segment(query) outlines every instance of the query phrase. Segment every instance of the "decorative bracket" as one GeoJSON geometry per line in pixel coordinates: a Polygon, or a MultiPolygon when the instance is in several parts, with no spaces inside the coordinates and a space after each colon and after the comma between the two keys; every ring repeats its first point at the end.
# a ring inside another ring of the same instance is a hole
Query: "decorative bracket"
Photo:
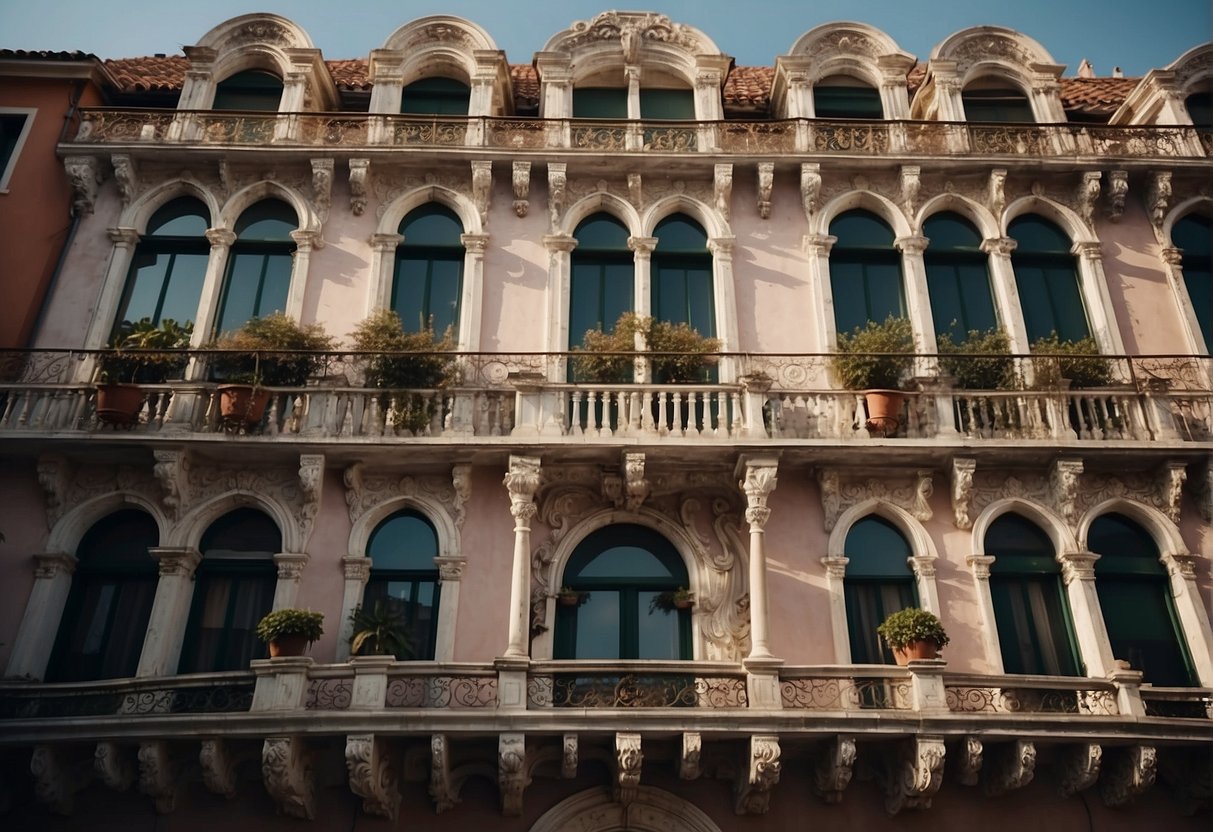
{"type": "Polygon", "coordinates": [[[774,162],[763,162],[758,164],[758,211],[761,218],[765,219],[769,218],[771,210],[771,201],[773,185],[774,162]]]}
{"type": "Polygon", "coordinates": [[[755,735],[750,737],[750,746],[747,759],[740,768],[735,786],[735,801],[734,810],[737,815],[756,814],[764,814],[769,810],[771,791],[779,781],[781,770],[779,741],[777,735],[755,735]]]}
{"type": "Polygon", "coordinates": [[[240,760],[232,751],[231,746],[223,739],[207,739],[202,741],[199,756],[199,760],[204,784],[209,791],[229,799],[235,797],[237,792],[236,781],[236,768],[240,760]]]}
{"type": "Polygon", "coordinates": [[[350,158],[349,163],[349,175],[350,205],[352,213],[356,216],[362,216],[365,211],[367,202],[368,176],[369,172],[370,160],[365,158],[350,158]]]}
{"type": "Polygon", "coordinates": [[[318,217],[321,223],[326,222],[329,216],[335,163],[333,159],[317,158],[311,159],[313,203],[318,217]]]}
{"type": "Polygon", "coordinates": [[[900,190],[901,206],[909,219],[913,219],[915,213],[917,200],[921,186],[921,166],[902,165],[900,169],[900,190]]]}
{"type": "Polygon", "coordinates": [[[952,485],[951,494],[955,525],[961,529],[970,529],[974,523],[971,515],[976,459],[972,458],[953,458],[952,463],[952,485]]]}
{"type": "Polygon", "coordinates": [[[1101,191],[1100,181],[1102,174],[1098,171],[1084,172],[1075,193],[1075,201],[1078,212],[1089,227],[1093,227],[1095,206],[1101,191]]]}
{"type": "Polygon", "coordinates": [[[154,460],[153,473],[163,492],[162,501],[172,517],[178,521],[186,514],[190,503],[189,474],[191,459],[189,452],[184,450],[153,450],[154,460]]]}
{"type": "Polygon", "coordinates": [[[531,161],[514,161],[512,167],[512,184],[514,196],[513,208],[516,215],[521,218],[526,217],[529,211],[529,191],[531,168],[531,161]]]}
{"type": "Polygon", "coordinates": [[[298,472],[302,496],[298,521],[300,532],[300,542],[306,544],[314,527],[315,519],[318,513],[324,484],[325,458],[324,454],[304,454],[300,456],[300,464],[298,472]]]}
{"type": "Polygon", "coordinates": [[[643,185],[642,174],[638,173],[629,173],[627,176],[627,185],[629,197],[629,202],[638,210],[643,208],[643,185]]]}
{"type": "Polygon", "coordinates": [[[1175,524],[1179,524],[1181,517],[1181,505],[1183,485],[1187,478],[1186,463],[1179,461],[1167,461],[1161,465],[1157,473],[1156,484],[1156,494],[1159,505],[1168,518],[1175,524]]]}
{"type": "Polygon", "coordinates": [[[1064,798],[1089,788],[1095,784],[1101,768],[1102,750],[1098,744],[1079,744],[1062,747],[1057,765],[1060,774],[1059,791],[1064,798]]]}
{"type": "Polygon", "coordinates": [[[643,758],[641,734],[636,733],[615,733],[614,782],[615,800],[625,806],[631,803],[637,795],[640,781],[643,758]]]}
{"type": "Polygon", "coordinates": [[[1108,204],[1108,217],[1113,222],[1118,222],[1122,217],[1125,207],[1129,186],[1128,172],[1124,170],[1112,170],[1109,175],[1108,204]]]}
{"type": "Polygon", "coordinates": [[[682,736],[682,744],[679,762],[679,775],[680,779],[689,781],[698,779],[701,775],[701,761],[702,741],[701,734],[697,732],[684,732],[682,736]]]}
{"type": "Polygon", "coordinates": [[[822,185],[822,179],[820,171],[820,163],[806,162],[801,164],[800,187],[802,205],[807,219],[811,227],[813,216],[815,212],[822,185]]]}
{"type": "Polygon", "coordinates": [[[108,787],[117,791],[127,791],[135,781],[136,775],[135,755],[130,754],[128,749],[114,742],[99,742],[96,747],[94,755],[94,773],[108,787]]]}
{"type": "Polygon", "coordinates": [[[714,199],[717,210],[727,222],[730,218],[730,210],[731,194],[733,183],[733,165],[729,163],[720,163],[714,165],[714,199]]]}
{"type": "Polygon", "coordinates": [[[88,785],[92,772],[83,770],[71,764],[66,758],[65,752],[60,748],[48,745],[39,745],[34,747],[30,762],[30,771],[33,778],[36,799],[48,807],[51,812],[64,816],[71,815],[74,804],[74,795],[88,785]]]}
{"type": "Polygon", "coordinates": [[[983,779],[983,793],[987,796],[997,796],[1026,786],[1033,779],[1036,760],[1036,750],[1034,742],[1019,740],[1012,743],[996,746],[990,752],[983,779]]]}
{"type": "Polygon", "coordinates": [[[961,753],[959,779],[962,785],[975,786],[979,781],[983,760],[983,745],[980,739],[974,736],[966,736],[961,753]]]}
{"type": "Polygon", "coordinates": [[[560,218],[563,213],[566,194],[567,176],[567,163],[549,163],[547,167],[548,181],[548,200],[550,224],[550,233],[554,234],[558,232],[560,218]]]}
{"type": "Polygon", "coordinates": [[[651,491],[651,484],[645,477],[645,453],[623,453],[623,477],[614,474],[604,475],[602,482],[603,495],[618,508],[625,508],[629,511],[637,512],[651,491]]]}
{"type": "Polygon", "coordinates": [[[933,796],[938,790],[942,782],[946,749],[942,737],[918,737],[903,743],[889,761],[885,781],[885,809],[891,815],[895,815],[905,808],[914,809],[930,808],[933,796]]]}
{"type": "Polygon", "coordinates": [[[38,482],[44,493],[48,529],[52,529],[66,510],[66,493],[70,484],[72,473],[70,464],[65,457],[58,455],[45,455],[38,458],[37,465],[37,476],[38,482]]]}
{"type": "Polygon", "coordinates": [[[314,784],[310,757],[302,739],[297,737],[273,737],[265,739],[262,752],[262,775],[265,788],[278,807],[279,812],[288,816],[310,820],[314,818],[315,810],[314,784]]]}
{"type": "Polygon", "coordinates": [[[1079,480],[1083,470],[1083,462],[1079,459],[1066,459],[1062,458],[1054,461],[1050,471],[1049,484],[1050,495],[1059,514],[1072,526],[1077,521],[1078,508],[1079,480]]]}
{"type": "Polygon", "coordinates": [[[825,746],[824,752],[819,755],[815,763],[813,789],[815,793],[827,803],[834,804],[841,802],[844,791],[851,781],[857,753],[856,744],[852,737],[836,737],[825,746]]]}
{"type": "Polygon", "coordinates": [[[1109,760],[1100,779],[1100,794],[1105,804],[1110,807],[1119,807],[1127,804],[1150,788],[1156,780],[1157,756],[1156,747],[1138,745],[1123,749],[1116,749],[1109,753],[1109,760]]]}
{"type": "Polygon", "coordinates": [[[1172,196],[1172,173],[1168,171],[1159,171],[1152,174],[1149,180],[1146,196],[1146,207],[1147,213],[1157,233],[1161,233],[1162,226],[1169,208],[1170,201],[1172,196]]]}
{"type": "Polygon", "coordinates": [[[1005,187],[1008,171],[1004,169],[991,169],[987,189],[987,205],[996,217],[1000,217],[1006,204],[1005,187]]]}
{"type": "Polygon", "coordinates": [[[458,790],[451,772],[448,738],[440,733],[431,736],[431,764],[429,793],[435,804],[435,811],[440,814],[454,807],[459,801],[458,790]]]}
{"type": "Polygon", "coordinates": [[[115,179],[122,201],[123,207],[128,207],[136,196],[139,188],[138,166],[136,160],[128,154],[113,154],[111,158],[115,179]]]}
{"type": "Polygon", "coordinates": [[[175,767],[170,754],[168,743],[164,741],[151,741],[140,744],[138,752],[139,774],[139,791],[153,798],[157,813],[164,814],[172,812],[175,807],[177,792],[175,767]]]}
{"type": "Polygon", "coordinates": [[[471,161],[472,177],[472,188],[473,200],[480,217],[482,224],[487,224],[490,204],[492,185],[492,161],[471,161]]]}
{"type": "Polygon", "coordinates": [[[351,791],[363,799],[363,809],[368,814],[395,821],[401,800],[401,795],[398,788],[398,774],[385,741],[372,734],[349,735],[346,740],[345,755],[351,791]]]}
{"type": "Polygon", "coordinates": [[[72,191],[73,211],[75,216],[93,214],[98,186],[103,180],[101,169],[95,156],[69,156],[64,158],[64,169],[72,191]]]}
{"type": "Polygon", "coordinates": [[[562,755],[561,776],[565,779],[571,779],[576,778],[579,760],[578,736],[574,734],[564,734],[562,740],[562,755]]]}
{"type": "Polygon", "coordinates": [[[531,782],[525,745],[525,735],[521,733],[504,733],[499,735],[498,758],[498,781],[503,815],[510,817],[518,817],[522,815],[524,790],[531,782]]]}

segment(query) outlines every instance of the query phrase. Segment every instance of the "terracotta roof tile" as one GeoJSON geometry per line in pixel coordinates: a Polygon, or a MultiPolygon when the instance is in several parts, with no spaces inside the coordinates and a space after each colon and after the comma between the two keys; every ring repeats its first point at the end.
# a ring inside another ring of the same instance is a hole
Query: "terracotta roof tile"
{"type": "Polygon", "coordinates": [[[1100,78],[1066,78],[1061,80],[1060,96],[1065,110],[1079,110],[1093,114],[1110,115],[1116,111],[1141,80],[1137,78],[1100,78]]]}
{"type": "Polygon", "coordinates": [[[722,91],[723,102],[725,109],[751,112],[755,110],[767,111],[769,104],[769,100],[774,74],[773,67],[749,67],[737,66],[729,73],[722,91]]]}
{"type": "Polygon", "coordinates": [[[0,49],[0,59],[7,58],[30,60],[69,61],[98,60],[94,54],[77,51],[22,50],[6,49],[0,49]]]}
{"type": "Polygon", "coordinates": [[[110,60],[105,61],[106,68],[116,80],[122,92],[172,91],[179,90],[183,84],[188,61],[184,56],[170,56],[164,57],[153,56],[110,60]]]}
{"type": "Polygon", "coordinates": [[[325,62],[338,88],[352,90],[368,90],[372,87],[369,83],[367,61],[360,59],[352,59],[348,60],[329,60],[325,62]]]}
{"type": "Polygon", "coordinates": [[[537,71],[533,65],[510,65],[510,71],[516,105],[517,109],[530,109],[538,107],[540,95],[540,85],[537,71]]]}

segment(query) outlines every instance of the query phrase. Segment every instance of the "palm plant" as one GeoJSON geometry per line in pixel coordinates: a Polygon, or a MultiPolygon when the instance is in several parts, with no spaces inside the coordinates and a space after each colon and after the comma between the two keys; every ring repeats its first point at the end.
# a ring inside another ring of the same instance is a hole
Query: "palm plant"
{"type": "Polygon", "coordinates": [[[401,660],[413,657],[412,639],[399,602],[390,599],[386,602],[379,600],[369,611],[364,605],[355,608],[350,617],[353,627],[350,645],[352,655],[391,655],[401,660]]]}

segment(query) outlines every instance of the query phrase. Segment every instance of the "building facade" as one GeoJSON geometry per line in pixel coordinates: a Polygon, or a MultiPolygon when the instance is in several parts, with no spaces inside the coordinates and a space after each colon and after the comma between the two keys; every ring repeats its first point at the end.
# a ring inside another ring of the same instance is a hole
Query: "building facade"
{"type": "Polygon", "coordinates": [[[1137,79],[1067,76],[1039,42],[999,26],[962,29],[920,60],[873,26],[835,22],[808,30],[768,67],[736,67],[705,33],[656,14],[607,12],[555,34],[529,65],[513,65],[474,22],[438,15],[404,24],[365,60],[327,61],[300,26],[271,14],[224,21],[181,55],[104,62],[105,106],[77,107],[57,149],[79,219],[31,349],[11,354],[0,390],[0,491],[3,495],[0,738],[8,821],[20,828],[284,827],[647,830],[1051,824],[1055,828],[1205,827],[1209,814],[1213,728],[1213,633],[1210,629],[1213,394],[1211,43],[1137,79]],[[275,352],[255,353],[265,416],[223,415],[217,336],[277,312],[339,339],[296,384],[272,381],[275,352]],[[143,321],[193,326],[171,378],[142,383],[138,414],[119,426],[99,412],[97,387],[115,343],[143,321]],[[902,402],[880,417],[834,358],[860,328],[905,320],[914,355],[893,361],[902,402]],[[895,666],[873,631],[886,614],[911,605],[937,613],[952,638],[942,657],[895,666]],[[292,607],[323,611],[326,632],[305,657],[267,659],[251,631],[264,612],[292,607]],[[411,659],[350,655],[353,611],[391,599],[410,625],[411,659]],[[407,357],[353,347],[382,309],[447,352],[407,357]],[[623,356],[589,347],[630,322],[636,330],[623,356]]]}

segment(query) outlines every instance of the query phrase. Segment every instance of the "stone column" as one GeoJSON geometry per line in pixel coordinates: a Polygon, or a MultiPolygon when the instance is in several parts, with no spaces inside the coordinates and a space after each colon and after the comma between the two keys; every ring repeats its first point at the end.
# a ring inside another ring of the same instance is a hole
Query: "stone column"
{"type": "Polygon", "coordinates": [[[370,279],[366,300],[365,315],[369,315],[378,309],[389,308],[394,277],[395,255],[397,248],[404,240],[404,236],[397,233],[374,233],[369,238],[371,249],[370,279]]]}
{"type": "MultiPolygon", "coordinates": [[[[634,310],[638,316],[650,316],[652,307],[650,294],[651,280],[651,258],[658,241],[656,237],[628,237],[628,247],[634,252],[635,268],[634,297],[634,310]]],[[[649,380],[648,362],[638,361],[635,376],[635,382],[645,382],[649,380]]],[[[637,343],[637,350],[648,346],[637,343]]]]}
{"type": "MultiPolygon", "coordinates": [[[[571,253],[577,246],[577,238],[566,235],[550,234],[542,236],[543,244],[549,255],[547,293],[548,330],[546,336],[546,349],[550,352],[562,352],[579,342],[583,333],[569,333],[569,311],[571,284],[571,253]]],[[[566,368],[563,362],[553,362],[547,369],[547,381],[561,383],[566,379],[566,368]]]]}
{"type": "Polygon", "coordinates": [[[465,557],[437,557],[435,562],[439,570],[441,589],[437,626],[435,653],[435,661],[449,662],[454,660],[454,648],[456,637],[456,627],[460,598],[461,581],[467,562],[465,557]]]}
{"type": "Polygon", "coordinates": [[[1196,582],[1195,567],[1196,555],[1186,554],[1164,555],[1161,560],[1168,572],[1175,609],[1200,685],[1213,688],[1213,630],[1210,625],[1209,615],[1203,602],[1196,582]]]}
{"type": "Polygon", "coordinates": [[[303,304],[309,271],[310,256],[314,248],[321,247],[320,231],[295,230],[289,233],[296,244],[296,249],[293,254],[293,263],[291,277],[284,311],[287,316],[297,321],[301,319],[303,311],[303,304]]]}
{"type": "Polygon", "coordinates": [[[777,485],[777,457],[743,457],[738,461],[738,472],[745,475],[738,485],[746,495],[747,505],[745,517],[750,529],[749,570],[751,637],[751,654],[742,662],[747,671],[747,691],[750,708],[777,709],[781,707],[778,669],[784,662],[771,654],[769,643],[769,607],[767,585],[764,527],[770,516],[767,500],[777,485]]]}
{"type": "Polygon", "coordinates": [[[640,91],[641,73],[641,67],[636,65],[628,65],[623,68],[628,90],[627,101],[627,120],[634,121],[641,119],[640,91]]]}
{"type": "Polygon", "coordinates": [[[1008,237],[985,239],[980,247],[988,256],[988,263],[994,299],[1001,320],[1010,340],[1012,352],[1020,354],[1027,354],[1031,348],[1020,304],[1014,272],[1011,260],[1011,254],[1017,245],[1017,241],[1008,237]]]}
{"type": "Polygon", "coordinates": [[[1206,343],[1184,278],[1182,264],[1183,258],[1181,249],[1173,247],[1164,247],[1159,254],[1166,265],[1166,271],[1171,290],[1171,294],[1179,308],[1181,321],[1186,339],[1193,353],[1203,355],[1208,354],[1210,345],[1206,343]]]}
{"type": "MultiPolygon", "coordinates": [[[[84,349],[101,349],[108,346],[109,340],[125,288],[135,250],[141,236],[136,229],[127,227],[115,227],[108,230],[113,246],[99,298],[87,332],[84,345],[84,349]]],[[[93,362],[82,362],[81,371],[86,369],[91,376],[93,362]]],[[[78,380],[87,381],[91,379],[78,376],[78,380]]]]}
{"type": "Polygon", "coordinates": [[[908,557],[909,565],[915,577],[917,591],[922,608],[939,616],[942,612],[937,590],[935,557],[923,555],[908,557]]]}
{"type": "Polygon", "coordinates": [[[201,554],[194,548],[153,548],[148,551],[159,564],[159,578],[148,625],[147,633],[136,673],[136,677],[152,677],[170,675],[176,673],[194,590],[195,571],[201,560],[201,554]]]}
{"type": "Polygon", "coordinates": [[[540,484],[540,459],[510,455],[509,468],[503,482],[509,494],[511,515],[515,518],[513,561],[510,591],[510,613],[507,648],[503,656],[507,659],[529,659],[530,590],[531,577],[530,570],[530,523],[537,510],[534,498],[540,484]]]}
{"type": "MultiPolygon", "coordinates": [[[[1101,351],[1107,354],[1124,355],[1124,345],[1115,318],[1102,263],[1102,245],[1097,242],[1080,242],[1074,244],[1071,250],[1078,258],[1078,271],[1082,295],[1087,308],[1093,332],[1101,351]]],[[[1118,364],[1118,369],[1123,373],[1123,366],[1118,364]]]]}
{"type": "Polygon", "coordinates": [[[808,259],[810,284],[815,290],[810,307],[815,316],[814,327],[816,338],[815,351],[823,353],[835,351],[837,346],[837,334],[830,281],[829,258],[832,247],[837,241],[836,237],[830,235],[810,234],[803,237],[803,247],[808,259]]]}
{"type": "Polygon", "coordinates": [[[354,610],[361,605],[365,588],[372,565],[370,558],[352,554],[342,558],[342,566],[344,581],[340,622],[338,626],[336,652],[335,657],[337,661],[344,661],[350,657],[350,643],[353,633],[353,625],[349,618],[354,610]]]}
{"type": "Polygon", "coordinates": [[[278,579],[276,585],[272,609],[277,610],[295,607],[301,577],[309,559],[308,553],[278,553],[272,557],[277,568],[278,579]]]}
{"type": "Polygon", "coordinates": [[[6,678],[29,678],[40,681],[44,678],[58,632],[77,562],[75,556],[59,552],[33,555],[35,579],[15,639],[5,672],[6,678]]]}
{"type": "MultiPolygon", "coordinates": [[[[210,253],[201,291],[198,319],[195,324],[190,346],[199,347],[209,341],[216,322],[230,248],[236,239],[235,233],[227,229],[213,228],[206,231],[206,236],[211,245],[210,253]]],[[[187,373],[187,378],[192,379],[204,376],[205,368],[194,361],[187,373]]]]}
{"type": "Polygon", "coordinates": [[[848,626],[845,601],[845,572],[849,559],[844,556],[828,556],[820,559],[826,571],[832,634],[836,664],[850,664],[851,660],[848,626]]]}
{"type": "Polygon", "coordinates": [[[1115,667],[1095,585],[1094,563],[1100,558],[1098,554],[1090,552],[1059,553],[1058,559],[1062,566],[1063,581],[1066,589],[1081,657],[1086,667],[1087,676],[1095,678],[1106,678],[1115,667]]]}
{"type": "Polygon", "coordinates": [[[484,257],[489,239],[489,234],[462,234],[460,239],[465,248],[464,273],[460,305],[460,319],[458,323],[458,347],[459,351],[476,352],[480,347],[480,334],[482,319],[481,306],[484,264],[484,257]]]}
{"type": "Polygon", "coordinates": [[[989,674],[1000,675],[1005,672],[997,630],[997,626],[989,580],[992,565],[996,559],[992,556],[974,554],[966,557],[966,562],[970,567],[973,577],[981,620],[981,636],[989,674]]]}
{"type": "MultiPolygon", "coordinates": [[[[713,299],[717,330],[715,335],[721,342],[722,351],[726,352],[736,350],[738,345],[738,334],[735,307],[735,295],[733,260],[735,245],[735,237],[715,237],[708,240],[708,248],[713,258],[713,299]]],[[[720,382],[731,383],[736,377],[735,359],[727,358],[721,361],[720,374],[720,382]]]]}

